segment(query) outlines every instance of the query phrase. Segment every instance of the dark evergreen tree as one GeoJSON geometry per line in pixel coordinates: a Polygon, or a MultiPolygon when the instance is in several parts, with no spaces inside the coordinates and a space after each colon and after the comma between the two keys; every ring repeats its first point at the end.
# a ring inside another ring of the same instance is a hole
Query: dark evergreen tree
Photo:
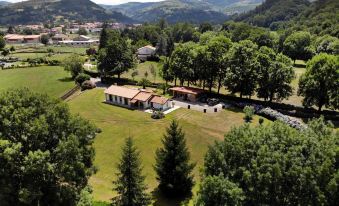
{"type": "Polygon", "coordinates": [[[142,169],[140,157],[140,153],[134,145],[132,137],[126,138],[125,144],[122,149],[122,156],[120,162],[117,166],[118,171],[117,176],[117,180],[112,183],[115,185],[114,190],[118,193],[117,197],[113,198],[113,205],[124,206],[145,206],[150,204],[150,197],[146,192],[147,188],[145,184],[144,185],[145,176],[142,175],[142,169]]]}
{"type": "Polygon", "coordinates": [[[172,53],[175,48],[174,39],[172,35],[173,34],[170,34],[167,39],[167,49],[166,53],[167,51],[167,56],[171,56],[172,53]]]}
{"type": "Polygon", "coordinates": [[[102,30],[100,34],[99,50],[100,49],[105,48],[107,44],[109,37],[109,33],[107,29],[107,25],[108,27],[107,23],[104,23],[103,26],[102,30]]]}
{"type": "Polygon", "coordinates": [[[156,161],[155,170],[157,174],[157,179],[159,182],[159,190],[168,196],[184,196],[189,195],[194,184],[193,176],[192,171],[196,164],[190,162],[190,155],[188,149],[186,145],[185,136],[182,130],[177,121],[173,120],[170,125],[167,131],[162,140],[163,148],[157,150],[156,155],[156,161]]]}
{"type": "Polygon", "coordinates": [[[168,43],[167,36],[164,32],[163,34],[158,37],[158,41],[156,47],[157,47],[156,52],[159,56],[167,56],[167,46],[168,48],[167,43],[168,43]]]}

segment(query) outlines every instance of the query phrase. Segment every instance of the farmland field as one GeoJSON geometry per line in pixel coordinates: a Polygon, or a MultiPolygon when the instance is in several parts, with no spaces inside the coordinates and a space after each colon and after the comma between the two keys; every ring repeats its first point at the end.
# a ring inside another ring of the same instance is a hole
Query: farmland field
{"type": "Polygon", "coordinates": [[[75,86],[73,80],[70,79],[70,75],[64,71],[62,67],[43,66],[41,67],[37,67],[17,69],[0,70],[0,92],[10,88],[17,88],[26,87],[36,92],[46,93],[54,97],[59,97],[69,90],[75,86]]]}
{"type": "MultiPolygon", "coordinates": [[[[112,191],[112,182],[115,177],[115,166],[119,159],[120,155],[121,147],[126,137],[131,136],[134,138],[137,146],[140,150],[144,168],[144,174],[147,176],[146,183],[152,191],[157,185],[153,168],[155,150],[161,146],[161,139],[166,128],[172,119],[177,119],[183,128],[186,135],[188,145],[193,161],[197,162],[197,166],[194,171],[195,179],[199,181],[199,171],[203,164],[203,159],[209,145],[218,140],[222,140],[225,133],[233,127],[243,124],[243,112],[235,110],[225,110],[216,114],[205,114],[200,112],[184,109],[180,109],[166,116],[166,118],[161,120],[155,120],[151,119],[150,114],[139,111],[134,111],[114,106],[108,105],[103,103],[104,97],[103,89],[95,89],[83,93],[68,102],[73,113],[77,113],[96,124],[103,131],[96,138],[94,145],[96,152],[95,164],[99,169],[97,173],[89,180],[94,190],[94,198],[98,201],[109,201],[114,194],[112,191]]],[[[258,117],[256,116],[251,124],[258,124],[258,117]]],[[[166,201],[157,205],[174,205],[166,201]]]]}

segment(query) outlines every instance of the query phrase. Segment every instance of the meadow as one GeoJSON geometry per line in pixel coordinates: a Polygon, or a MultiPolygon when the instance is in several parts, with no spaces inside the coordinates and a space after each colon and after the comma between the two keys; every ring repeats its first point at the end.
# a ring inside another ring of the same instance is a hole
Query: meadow
{"type": "MultiPolygon", "coordinates": [[[[95,139],[94,146],[96,150],[95,164],[98,168],[98,172],[90,178],[90,184],[94,190],[93,194],[96,201],[104,201],[108,202],[114,195],[112,181],[114,180],[116,171],[115,167],[119,159],[121,151],[121,147],[126,137],[131,136],[133,137],[137,146],[141,152],[141,157],[144,168],[144,173],[147,177],[146,182],[151,192],[157,187],[156,177],[153,168],[155,162],[154,157],[156,149],[162,146],[161,141],[166,128],[173,119],[178,120],[186,135],[187,144],[190,151],[192,160],[197,163],[194,173],[196,182],[199,182],[200,171],[203,165],[204,156],[210,144],[223,139],[224,135],[232,128],[244,124],[243,115],[242,111],[234,109],[212,114],[205,114],[201,112],[184,109],[177,110],[167,115],[165,119],[159,120],[155,120],[151,119],[150,114],[140,111],[135,111],[110,105],[103,103],[104,99],[103,89],[94,89],[83,93],[69,101],[68,103],[72,112],[77,113],[89,120],[103,131],[95,139]]],[[[169,205],[175,205],[172,201],[156,198],[156,205],[166,206],[169,205]]],[[[253,125],[257,125],[259,117],[255,116],[252,122],[253,125]]],[[[266,123],[270,121],[265,120],[266,123]]]]}
{"type": "Polygon", "coordinates": [[[67,91],[74,87],[75,85],[73,80],[71,80],[70,76],[62,67],[52,66],[42,66],[40,67],[32,67],[17,69],[0,70],[0,92],[4,91],[10,88],[16,88],[27,87],[33,91],[42,93],[46,93],[54,97],[59,97],[63,95],[67,91]]]}

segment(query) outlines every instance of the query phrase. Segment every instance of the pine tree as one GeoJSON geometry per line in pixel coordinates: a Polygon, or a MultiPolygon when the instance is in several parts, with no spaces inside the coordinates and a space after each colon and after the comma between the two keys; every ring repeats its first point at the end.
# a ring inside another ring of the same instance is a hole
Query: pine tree
{"type": "Polygon", "coordinates": [[[107,31],[107,27],[108,27],[107,23],[104,23],[103,26],[102,30],[100,34],[99,50],[106,47],[109,37],[109,31],[107,31]]]}
{"type": "Polygon", "coordinates": [[[157,174],[157,179],[159,182],[159,187],[160,191],[169,196],[184,196],[189,195],[194,184],[193,178],[192,171],[196,164],[190,163],[190,155],[187,148],[185,139],[185,135],[180,127],[176,121],[172,121],[167,131],[162,140],[164,147],[157,150],[156,155],[156,161],[155,170],[157,174]]]}
{"type": "Polygon", "coordinates": [[[117,180],[112,183],[115,185],[114,189],[119,195],[113,199],[113,205],[124,206],[145,206],[150,204],[150,197],[146,192],[147,188],[145,184],[144,185],[145,176],[142,175],[142,169],[140,157],[140,153],[134,145],[132,137],[127,138],[124,146],[122,149],[122,156],[120,162],[117,166],[118,171],[117,176],[117,180]]]}

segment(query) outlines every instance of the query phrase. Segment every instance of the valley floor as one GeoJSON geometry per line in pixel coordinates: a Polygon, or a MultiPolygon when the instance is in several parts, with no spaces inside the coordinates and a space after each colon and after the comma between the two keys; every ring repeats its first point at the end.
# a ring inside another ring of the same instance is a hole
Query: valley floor
{"type": "MultiPolygon", "coordinates": [[[[73,113],[78,113],[83,117],[91,121],[103,131],[96,137],[94,145],[96,152],[95,164],[99,169],[97,173],[89,180],[94,190],[94,200],[109,201],[114,194],[112,190],[113,187],[112,182],[115,177],[115,167],[119,159],[121,151],[121,147],[126,137],[132,136],[141,152],[141,157],[144,167],[144,174],[147,176],[146,181],[150,191],[153,191],[157,185],[155,174],[153,169],[155,152],[157,148],[161,147],[161,140],[166,128],[172,119],[177,119],[182,127],[186,135],[188,145],[193,161],[198,162],[194,172],[195,178],[198,183],[199,179],[199,171],[203,165],[203,159],[209,145],[215,141],[222,140],[225,133],[233,127],[243,124],[243,112],[236,110],[227,110],[214,114],[205,114],[200,112],[184,109],[177,110],[167,115],[165,119],[159,120],[155,120],[151,119],[150,114],[140,111],[134,111],[103,103],[104,99],[104,94],[102,89],[94,89],[83,93],[69,101],[68,103],[73,113]]],[[[174,204],[160,199],[154,201],[160,201],[158,205],[172,205],[174,204]]],[[[259,117],[255,116],[252,124],[258,124],[259,117]]],[[[266,124],[269,121],[265,120],[266,124]]]]}

